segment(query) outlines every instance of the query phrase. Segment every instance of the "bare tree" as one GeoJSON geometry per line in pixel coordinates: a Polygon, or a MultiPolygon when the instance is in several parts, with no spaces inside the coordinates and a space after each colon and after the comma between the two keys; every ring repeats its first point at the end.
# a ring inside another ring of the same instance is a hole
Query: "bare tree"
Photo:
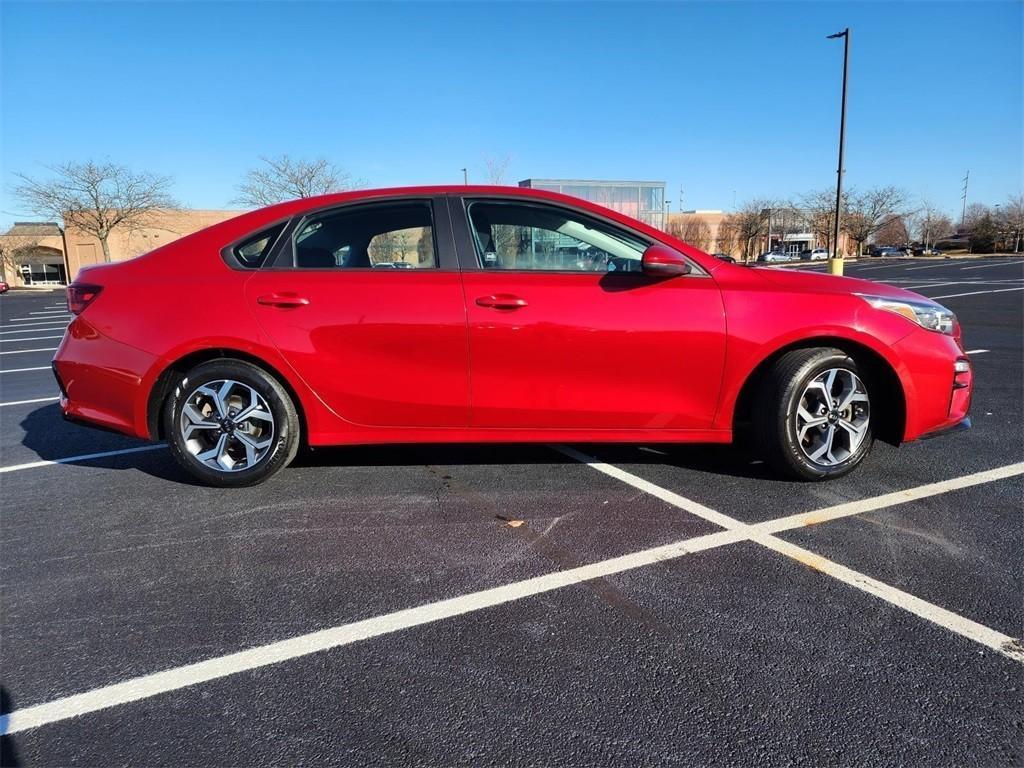
{"type": "Polygon", "coordinates": [[[767,233],[768,225],[768,211],[771,207],[771,202],[764,200],[752,200],[746,202],[723,220],[720,226],[731,240],[737,242],[742,251],[744,261],[750,261],[751,256],[755,256],[761,238],[767,233]]]}
{"type": "Polygon", "coordinates": [[[168,190],[171,182],[168,177],[136,172],[111,162],[88,161],[83,163],[68,163],[48,168],[54,175],[51,179],[41,180],[22,174],[16,174],[22,182],[13,192],[30,210],[42,217],[62,220],[66,229],[74,227],[93,235],[100,241],[105,261],[110,262],[109,237],[115,230],[143,225],[157,210],[174,209],[176,205],[168,190]]]}
{"type": "MultiPolygon", "coordinates": [[[[824,189],[810,192],[801,198],[802,205],[806,212],[808,228],[815,237],[818,246],[825,247],[831,254],[835,220],[835,204],[836,196],[833,190],[824,189]]],[[[843,204],[844,218],[849,201],[848,194],[844,193],[843,204]]]]}
{"type": "Polygon", "coordinates": [[[1009,198],[1000,210],[999,218],[1001,227],[1006,233],[1008,244],[1012,243],[1014,253],[1019,253],[1024,235],[1024,193],[1009,198]]]}
{"type": "Polygon", "coordinates": [[[485,177],[487,184],[496,185],[505,185],[508,167],[511,161],[508,155],[497,157],[486,155],[484,156],[485,170],[485,177]]]}
{"type": "Polygon", "coordinates": [[[845,218],[845,230],[857,246],[856,254],[860,256],[864,245],[869,239],[892,219],[906,215],[908,207],[908,198],[905,192],[895,187],[890,186],[867,190],[861,193],[851,192],[845,218]]]}
{"type": "Polygon", "coordinates": [[[701,250],[706,251],[710,250],[712,240],[710,226],[702,219],[692,214],[676,218],[669,223],[669,234],[682,240],[701,250]]]}
{"type": "Polygon", "coordinates": [[[8,235],[0,236],[0,271],[8,282],[17,273],[20,264],[24,263],[26,259],[39,245],[39,238],[31,235],[8,235]]]}
{"type": "Polygon", "coordinates": [[[940,211],[929,201],[925,200],[910,218],[911,235],[928,249],[937,242],[953,233],[954,229],[952,220],[940,211]]]}
{"type": "Polygon", "coordinates": [[[986,217],[990,217],[992,212],[988,205],[976,202],[968,205],[963,217],[963,229],[970,231],[977,227],[986,217]]]}
{"type": "Polygon", "coordinates": [[[874,242],[879,245],[884,246],[903,246],[909,243],[910,238],[908,228],[902,216],[895,216],[888,219],[879,229],[874,236],[874,242]]]}
{"type": "Polygon", "coordinates": [[[286,154],[276,157],[260,157],[263,165],[248,171],[245,179],[238,187],[238,196],[232,201],[240,205],[261,207],[288,200],[356,189],[365,185],[365,181],[353,177],[324,158],[312,160],[294,159],[286,154]]]}

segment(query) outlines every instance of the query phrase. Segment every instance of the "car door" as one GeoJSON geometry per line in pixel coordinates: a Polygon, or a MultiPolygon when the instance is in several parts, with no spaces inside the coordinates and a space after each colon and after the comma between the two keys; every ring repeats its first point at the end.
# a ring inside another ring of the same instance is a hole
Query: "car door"
{"type": "Polygon", "coordinates": [[[452,206],[469,316],[472,424],[476,427],[584,430],[709,429],[719,394],[725,351],[725,319],[721,294],[714,280],[696,265],[692,275],[656,279],[640,272],[641,254],[652,241],[636,232],[564,206],[514,198],[453,198],[452,206]]]}
{"type": "Polygon", "coordinates": [[[296,372],[337,416],[352,424],[389,427],[465,427],[468,423],[468,384],[467,325],[463,293],[444,199],[423,198],[366,202],[314,213],[290,224],[275,249],[271,265],[255,272],[246,285],[247,302],[257,323],[296,372]],[[438,204],[444,215],[433,215],[438,204]]]}

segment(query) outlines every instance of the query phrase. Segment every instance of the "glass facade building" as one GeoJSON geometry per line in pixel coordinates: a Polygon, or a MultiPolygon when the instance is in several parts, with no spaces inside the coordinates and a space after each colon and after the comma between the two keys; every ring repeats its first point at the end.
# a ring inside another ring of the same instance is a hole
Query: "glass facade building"
{"type": "Polygon", "coordinates": [[[573,180],[545,179],[527,179],[519,182],[519,186],[552,191],[580,198],[606,207],[637,219],[651,226],[661,229],[665,229],[665,182],[651,181],[573,180]]]}

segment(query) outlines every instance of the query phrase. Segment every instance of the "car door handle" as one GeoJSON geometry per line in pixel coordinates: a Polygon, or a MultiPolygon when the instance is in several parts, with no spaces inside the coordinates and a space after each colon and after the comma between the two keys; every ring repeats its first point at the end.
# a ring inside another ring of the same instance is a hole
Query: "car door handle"
{"type": "Polygon", "coordinates": [[[494,294],[477,298],[476,303],[478,306],[497,309],[517,309],[527,306],[526,300],[520,297],[509,294],[494,294]]]}
{"type": "Polygon", "coordinates": [[[294,308],[310,304],[309,299],[293,294],[279,294],[275,293],[259,296],[257,299],[257,303],[262,305],[283,308],[294,308]]]}

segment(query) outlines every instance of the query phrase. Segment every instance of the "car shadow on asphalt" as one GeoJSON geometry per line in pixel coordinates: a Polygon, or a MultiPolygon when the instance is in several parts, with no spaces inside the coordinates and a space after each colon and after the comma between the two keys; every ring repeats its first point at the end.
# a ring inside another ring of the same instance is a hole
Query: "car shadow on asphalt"
{"type": "MultiPolygon", "coordinates": [[[[154,444],[115,433],[78,425],[64,420],[57,405],[48,405],[31,411],[19,422],[24,434],[20,443],[32,453],[16,460],[5,460],[3,464],[18,464],[39,460],[54,461],[99,469],[136,470],[167,481],[192,485],[200,484],[177,465],[166,451],[159,450],[66,460],[154,444]]],[[[303,449],[293,462],[292,467],[341,467],[453,465],[543,465],[576,464],[576,460],[545,444],[457,444],[377,445],[303,449]]],[[[755,460],[740,448],[727,445],[689,445],[653,443],[649,445],[635,444],[577,445],[578,450],[606,462],[619,465],[665,465],[707,474],[756,479],[770,479],[774,477],[764,464],[755,460]]]]}

